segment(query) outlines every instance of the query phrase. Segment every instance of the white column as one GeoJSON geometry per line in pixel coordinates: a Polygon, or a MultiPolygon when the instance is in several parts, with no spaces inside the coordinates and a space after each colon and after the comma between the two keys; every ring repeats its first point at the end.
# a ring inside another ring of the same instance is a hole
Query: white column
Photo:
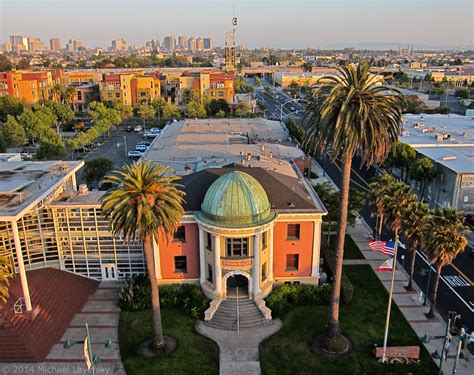
{"type": "Polygon", "coordinates": [[[18,226],[16,220],[11,222],[14,241],[20,277],[22,287],[23,295],[25,301],[26,309],[28,312],[32,311],[32,307],[28,283],[25,266],[24,264],[22,250],[18,230],[18,226]]]}
{"type": "Polygon", "coordinates": [[[320,252],[321,232],[321,220],[313,220],[313,237],[312,258],[312,262],[311,277],[319,277],[320,252]]]}
{"type": "Polygon", "coordinates": [[[222,281],[221,259],[220,248],[220,237],[216,235],[213,235],[213,240],[214,244],[213,245],[214,257],[215,279],[214,277],[215,288],[215,292],[220,295],[221,294],[222,286],[221,287],[222,281]]]}
{"type": "Polygon", "coordinates": [[[76,192],[77,190],[77,182],[75,173],[73,173],[71,177],[72,191],[76,192]]]}
{"type": "Polygon", "coordinates": [[[269,228],[267,236],[268,236],[268,244],[269,248],[268,257],[268,277],[269,281],[273,281],[274,280],[273,275],[273,267],[274,241],[274,237],[273,239],[274,234],[274,230],[273,226],[269,228]]]}
{"type": "Polygon", "coordinates": [[[200,282],[201,284],[205,283],[206,279],[205,257],[205,245],[204,241],[205,237],[205,233],[203,229],[199,226],[199,246],[200,266],[200,282]]]}
{"type": "Polygon", "coordinates": [[[253,281],[253,289],[254,295],[261,292],[260,291],[260,255],[261,235],[262,234],[258,233],[254,235],[253,240],[253,253],[254,257],[253,268],[253,275],[252,273],[253,281]]]}
{"type": "Polygon", "coordinates": [[[162,278],[161,269],[161,261],[160,257],[159,244],[157,243],[155,238],[153,238],[153,244],[152,242],[153,250],[154,266],[156,279],[159,280],[163,279],[162,278]]]}

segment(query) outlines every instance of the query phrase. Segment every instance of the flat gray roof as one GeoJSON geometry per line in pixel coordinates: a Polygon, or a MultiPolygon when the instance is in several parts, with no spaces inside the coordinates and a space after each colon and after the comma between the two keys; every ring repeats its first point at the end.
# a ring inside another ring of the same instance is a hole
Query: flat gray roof
{"type": "Polygon", "coordinates": [[[438,114],[420,114],[418,115],[408,114],[404,116],[404,131],[399,141],[410,145],[418,152],[449,168],[455,172],[465,174],[474,173],[474,117],[464,116],[453,114],[446,115],[438,114]]]}
{"type": "Polygon", "coordinates": [[[42,162],[30,161],[12,161],[10,162],[0,162],[0,220],[16,216],[20,216],[37,203],[46,198],[54,196],[66,179],[80,169],[84,163],[83,161],[46,161],[42,162]]]}

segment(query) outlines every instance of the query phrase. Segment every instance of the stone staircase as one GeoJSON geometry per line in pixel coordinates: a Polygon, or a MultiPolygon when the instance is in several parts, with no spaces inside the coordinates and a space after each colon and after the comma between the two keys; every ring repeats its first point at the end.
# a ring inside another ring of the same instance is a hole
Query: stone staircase
{"type": "Polygon", "coordinates": [[[222,301],[212,319],[204,322],[205,325],[213,328],[232,331],[237,331],[237,305],[239,312],[239,329],[247,329],[259,326],[268,325],[272,323],[272,320],[266,320],[260,311],[254,301],[245,296],[246,297],[232,298],[227,298],[226,300],[222,301]]]}

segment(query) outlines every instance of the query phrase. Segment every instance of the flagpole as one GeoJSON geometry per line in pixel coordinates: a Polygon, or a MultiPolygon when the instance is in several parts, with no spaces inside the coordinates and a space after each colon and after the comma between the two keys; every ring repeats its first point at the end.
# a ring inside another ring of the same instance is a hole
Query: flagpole
{"type": "Polygon", "coordinates": [[[388,336],[388,332],[390,320],[391,305],[392,301],[394,283],[396,267],[397,260],[398,240],[398,230],[395,236],[395,240],[393,260],[392,274],[391,283],[389,294],[389,298],[388,302],[386,319],[384,337],[382,363],[385,363],[386,357],[386,351],[388,336]]]}

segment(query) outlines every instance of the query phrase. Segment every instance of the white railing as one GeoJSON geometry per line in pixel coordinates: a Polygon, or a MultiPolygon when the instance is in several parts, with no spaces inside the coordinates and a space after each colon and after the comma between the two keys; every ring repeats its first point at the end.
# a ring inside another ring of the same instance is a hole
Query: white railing
{"type": "Polygon", "coordinates": [[[14,307],[14,313],[17,314],[22,314],[23,312],[23,308],[27,306],[26,305],[24,299],[21,297],[15,302],[14,307]]]}
{"type": "Polygon", "coordinates": [[[238,286],[236,287],[237,291],[237,300],[236,298],[237,304],[236,303],[237,308],[237,332],[239,335],[240,331],[240,323],[239,306],[239,301],[238,286]]]}

